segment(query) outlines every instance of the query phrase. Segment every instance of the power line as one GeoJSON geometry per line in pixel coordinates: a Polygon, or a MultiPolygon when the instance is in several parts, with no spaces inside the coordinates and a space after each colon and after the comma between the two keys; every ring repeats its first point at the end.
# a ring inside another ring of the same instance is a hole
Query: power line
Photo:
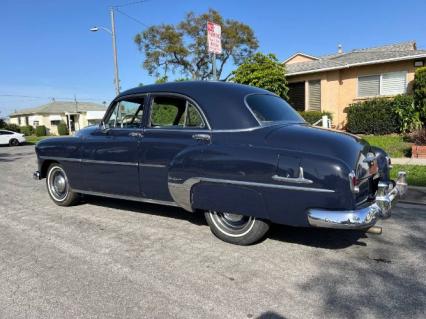
{"type": "MultiPolygon", "coordinates": [[[[0,94],[0,97],[12,97],[19,98],[38,99],[50,99],[54,98],[60,100],[70,100],[74,101],[75,99],[75,97],[61,97],[51,96],[47,97],[35,96],[24,95],[8,94],[0,94]]],[[[80,100],[91,101],[96,101],[105,100],[105,98],[84,98],[80,100]]]]}
{"type": "Polygon", "coordinates": [[[125,7],[128,6],[138,4],[149,1],[150,0],[142,0],[138,1],[135,1],[126,3],[119,5],[112,6],[115,8],[125,7]]]}
{"type": "Polygon", "coordinates": [[[126,13],[116,8],[115,9],[115,10],[128,18],[141,25],[145,27],[149,28],[149,26],[138,19],[134,17],[133,17],[126,13]]]}

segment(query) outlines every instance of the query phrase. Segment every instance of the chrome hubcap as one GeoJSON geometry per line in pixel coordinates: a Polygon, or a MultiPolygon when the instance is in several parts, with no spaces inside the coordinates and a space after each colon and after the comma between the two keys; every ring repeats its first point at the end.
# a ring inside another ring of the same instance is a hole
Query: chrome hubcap
{"type": "Polygon", "coordinates": [[[65,173],[64,172],[60,167],[55,167],[50,171],[48,180],[49,184],[49,189],[51,194],[55,199],[60,201],[65,199],[68,193],[68,185],[65,173]]]}
{"type": "Polygon", "coordinates": [[[249,232],[253,226],[255,221],[254,217],[224,212],[211,211],[210,215],[215,226],[223,233],[229,236],[234,237],[239,237],[243,236],[249,232]]]}

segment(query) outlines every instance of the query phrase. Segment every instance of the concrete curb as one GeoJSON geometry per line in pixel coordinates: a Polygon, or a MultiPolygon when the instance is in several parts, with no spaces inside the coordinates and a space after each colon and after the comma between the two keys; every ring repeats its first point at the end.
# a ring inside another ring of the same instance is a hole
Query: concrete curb
{"type": "Polygon", "coordinates": [[[407,165],[415,165],[426,166],[426,159],[422,158],[391,158],[392,164],[407,165]]]}
{"type": "Polygon", "coordinates": [[[405,203],[426,205],[426,187],[412,186],[408,186],[408,191],[406,195],[403,199],[400,200],[400,202],[405,203]]]}

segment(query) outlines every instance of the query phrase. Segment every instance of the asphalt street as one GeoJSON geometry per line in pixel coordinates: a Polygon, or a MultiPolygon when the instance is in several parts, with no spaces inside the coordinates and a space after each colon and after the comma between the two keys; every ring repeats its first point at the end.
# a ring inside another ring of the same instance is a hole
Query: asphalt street
{"type": "MultiPolygon", "coordinates": [[[[247,247],[235,246],[222,242],[212,235],[202,216],[174,208],[117,200],[89,197],[80,205],[68,208],[57,207],[50,199],[45,188],[45,181],[32,180],[32,172],[37,168],[33,145],[17,147],[0,147],[0,318],[388,318],[426,318],[426,206],[399,204],[390,219],[378,222],[383,228],[383,235],[373,235],[356,232],[296,228],[274,225],[268,237],[259,244],[247,247]]],[[[283,210],[291,208],[291,203],[283,203],[283,210]]]]}

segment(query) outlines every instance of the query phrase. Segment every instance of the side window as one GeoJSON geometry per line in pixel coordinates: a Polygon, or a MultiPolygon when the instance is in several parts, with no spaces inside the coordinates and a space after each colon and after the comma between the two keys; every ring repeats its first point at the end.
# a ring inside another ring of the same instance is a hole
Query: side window
{"type": "Polygon", "coordinates": [[[149,126],[155,128],[205,128],[205,124],[201,115],[195,106],[190,102],[183,98],[166,96],[157,96],[153,98],[152,103],[149,126]]]}
{"type": "Polygon", "coordinates": [[[108,128],[138,128],[141,126],[143,115],[144,98],[138,98],[136,99],[119,101],[114,107],[108,118],[105,122],[105,126],[108,128]]]}

